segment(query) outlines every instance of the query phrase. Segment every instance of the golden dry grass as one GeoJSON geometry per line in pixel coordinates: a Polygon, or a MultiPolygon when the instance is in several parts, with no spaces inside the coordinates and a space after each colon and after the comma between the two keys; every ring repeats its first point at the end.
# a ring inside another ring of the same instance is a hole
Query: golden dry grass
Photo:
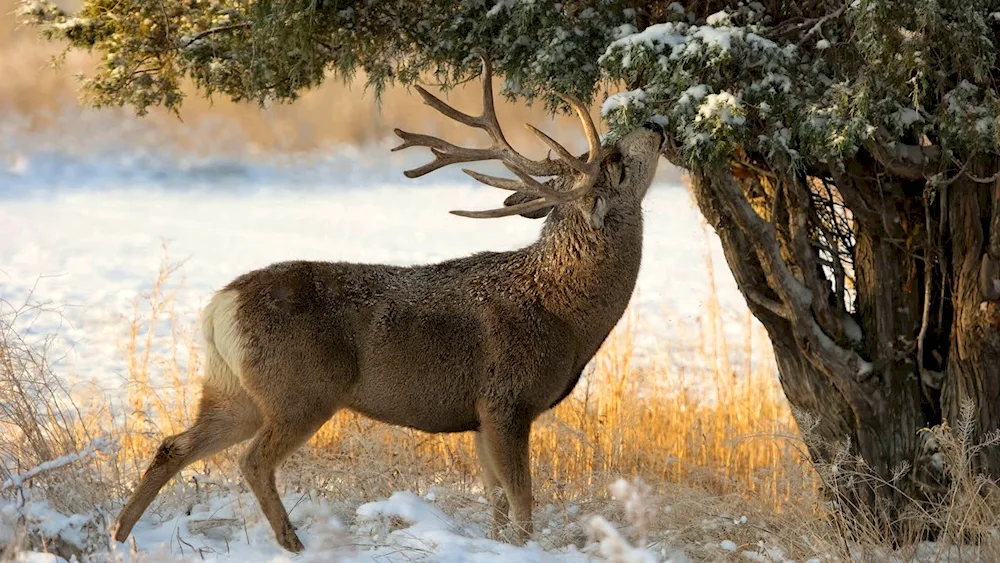
{"type": "MultiPolygon", "coordinates": [[[[747,373],[714,371],[708,384],[717,390],[717,401],[703,401],[699,393],[679,387],[684,374],[657,355],[641,364],[633,344],[642,320],[630,313],[601,349],[585,379],[563,403],[535,423],[532,440],[533,472],[538,506],[578,504],[600,511],[607,503],[607,486],[618,478],[641,478],[661,494],[689,490],[699,490],[699,510],[705,509],[707,496],[729,508],[743,504],[774,514],[791,505],[814,507],[815,483],[795,441],[773,436],[796,436],[795,425],[770,369],[747,373]]],[[[57,426],[74,439],[45,455],[19,450],[14,454],[26,461],[20,467],[82,447],[99,435],[110,439],[118,449],[96,454],[87,464],[89,503],[118,503],[126,496],[162,438],[184,429],[195,417],[201,372],[197,329],[179,324],[168,283],[177,267],[165,263],[151,291],[137,298],[132,314],[123,319],[122,353],[127,367],[124,412],[116,416],[106,407],[106,395],[76,394],[72,402],[78,415],[69,429],[64,422],[40,419],[34,424],[0,424],[12,451],[24,446],[16,437],[25,428],[57,426]]],[[[305,448],[294,454],[281,471],[283,481],[294,490],[320,490],[322,494],[358,503],[385,497],[397,490],[425,491],[436,485],[478,495],[479,471],[469,435],[436,435],[380,424],[344,411],[327,423],[305,448]]],[[[239,446],[186,470],[184,475],[223,474],[239,480],[235,464],[239,446]]],[[[729,352],[713,344],[701,346],[705,365],[727,365],[715,355],[729,352]]],[[[62,478],[56,472],[35,477],[39,483],[58,483],[62,478]]],[[[743,343],[748,354],[754,341],[763,342],[759,334],[743,343]]],[[[68,511],[80,508],[80,502],[60,506],[68,511]]],[[[79,475],[68,481],[78,487],[79,475]]],[[[719,322],[706,319],[706,327],[719,322]]]]}
{"type": "MultiPolygon", "coordinates": [[[[718,366],[705,375],[715,400],[680,383],[687,379],[677,366],[657,355],[642,363],[634,345],[643,320],[630,312],[599,352],[581,384],[562,404],[539,419],[533,429],[532,458],[537,519],[565,523],[539,540],[543,546],[585,545],[582,528],[564,524],[594,513],[622,523],[636,518],[608,496],[609,485],[621,478],[642,480],[646,514],[621,530],[630,540],[681,548],[695,561],[742,561],[745,551],[772,561],[782,557],[844,561],[990,561],[1000,554],[1000,543],[992,532],[1000,522],[995,482],[975,474],[970,461],[978,446],[968,442],[973,410],[966,421],[929,430],[944,452],[943,465],[955,478],[942,503],[912,502],[901,514],[913,523],[913,536],[902,546],[890,545],[882,506],[853,520],[819,494],[819,482],[835,471],[856,480],[879,481],[845,451],[832,465],[811,465],[805,457],[795,422],[766,360],[758,372],[730,359],[733,345],[721,337],[721,315],[717,303],[709,302],[697,342],[662,342],[663,353],[676,346],[701,350],[701,365],[718,366]],[[942,530],[941,542],[930,546],[919,541],[927,529],[942,530]]],[[[34,475],[29,488],[65,514],[88,513],[95,505],[117,511],[162,438],[188,426],[195,415],[201,375],[198,329],[180,323],[170,288],[180,266],[165,261],[151,290],[137,298],[132,312],[123,318],[121,349],[127,367],[123,411],[113,415],[103,394],[69,393],[39,351],[18,338],[12,327],[12,307],[0,312],[0,406],[34,404],[38,409],[8,411],[0,421],[0,482],[50,459],[81,450],[101,439],[114,446],[97,449],[81,461],[34,475]]],[[[350,413],[340,413],[286,462],[278,476],[285,491],[314,498],[316,494],[337,504],[346,519],[360,503],[387,497],[396,490],[439,491],[438,504],[449,512],[484,519],[478,469],[469,435],[432,435],[377,423],[350,413]]],[[[221,481],[238,484],[237,447],[187,469],[159,496],[158,504],[178,510],[221,481]]],[[[741,347],[745,357],[766,358],[765,339],[750,321],[741,347]]],[[[27,532],[15,539],[36,549],[76,554],[73,548],[27,532]]],[[[108,549],[102,523],[94,520],[90,549],[108,549]]],[[[236,497],[243,522],[260,521],[260,515],[236,497]]],[[[0,500],[18,497],[20,486],[0,491],[0,500]]],[[[9,546],[0,546],[0,560],[15,555],[9,546]]]]}

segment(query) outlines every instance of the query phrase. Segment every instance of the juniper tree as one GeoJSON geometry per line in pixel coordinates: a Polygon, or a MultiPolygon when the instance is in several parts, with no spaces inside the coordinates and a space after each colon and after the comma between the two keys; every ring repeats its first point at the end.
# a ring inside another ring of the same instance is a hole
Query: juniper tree
{"type": "MultiPolygon", "coordinates": [[[[748,305],[770,335],[785,395],[796,410],[816,418],[809,453],[820,462],[834,454],[824,444],[847,443],[881,476],[907,464],[914,469],[896,486],[918,497],[937,477],[920,429],[957,418],[963,401],[974,400],[980,433],[1000,427],[1000,135],[997,82],[1000,0],[764,0],[757,2],[689,0],[686,4],[636,1],[446,0],[85,0],[74,15],[43,1],[25,1],[20,15],[49,38],[100,54],[100,64],[84,82],[85,97],[94,106],[180,107],[184,80],[193,81],[199,93],[255,102],[287,101],[328,79],[347,80],[361,69],[376,95],[389,83],[410,84],[431,78],[448,88],[475,77],[480,69],[475,49],[487,51],[508,95],[562,110],[555,91],[602,102],[602,114],[612,137],[650,118],[663,124],[669,139],[663,156],[689,171],[698,206],[720,237],[729,266],[748,305]]],[[[977,452],[977,467],[1000,477],[1000,449],[988,447],[977,452]]],[[[855,491],[868,503],[883,493],[868,489],[855,491]]]]}

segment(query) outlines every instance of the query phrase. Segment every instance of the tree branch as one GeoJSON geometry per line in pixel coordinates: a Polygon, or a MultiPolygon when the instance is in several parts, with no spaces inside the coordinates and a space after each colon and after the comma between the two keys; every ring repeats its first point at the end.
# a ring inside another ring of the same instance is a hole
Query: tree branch
{"type": "Polygon", "coordinates": [[[867,404],[865,392],[859,382],[870,377],[873,367],[855,352],[841,347],[823,331],[812,315],[813,292],[793,276],[783,258],[773,225],[763,220],[752,208],[727,170],[709,172],[712,186],[729,211],[729,215],[753,244],[768,282],[779,298],[784,309],[777,309],[789,313],[789,321],[802,350],[811,363],[831,377],[832,383],[846,395],[855,397],[854,406],[867,404]]]}
{"type": "Polygon", "coordinates": [[[821,33],[823,25],[832,19],[835,19],[841,16],[844,12],[848,4],[844,4],[835,11],[820,18],[816,22],[802,37],[797,43],[797,46],[800,47],[812,36],[818,33],[821,33]]]}
{"type": "Polygon", "coordinates": [[[818,256],[810,241],[809,220],[810,213],[813,209],[810,191],[800,177],[792,176],[786,180],[789,194],[788,200],[789,225],[792,251],[802,271],[803,281],[812,293],[812,310],[820,326],[827,333],[833,335],[834,340],[843,341],[844,331],[837,317],[831,309],[828,297],[831,292],[826,280],[819,275],[818,256]]]}
{"type": "Polygon", "coordinates": [[[235,24],[213,27],[198,33],[193,36],[186,38],[181,38],[178,42],[177,49],[183,50],[189,47],[196,42],[206,37],[217,34],[238,29],[250,28],[251,26],[249,22],[244,22],[235,24]]]}
{"type": "Polygon", "coordinates": [[[888,131],[883,128],[879,128],[872,137],[866,141],[865,146],[875,159],[894,175],[910,180],[918,180],[926,178],[938,169],[940,160],[940,151],[937,147],[929,146],[908,145],[897,141],[890,141],[886,140],[889,136],[888,131]]]}
{"type": "Polygon", "coordinates": [[[760,292],[753,288],[745,290],[746,297],[755,303],[765,308],[780,318],[787,320],[792,320],[792,314],[785,305],[765,296],[760,292]]]}

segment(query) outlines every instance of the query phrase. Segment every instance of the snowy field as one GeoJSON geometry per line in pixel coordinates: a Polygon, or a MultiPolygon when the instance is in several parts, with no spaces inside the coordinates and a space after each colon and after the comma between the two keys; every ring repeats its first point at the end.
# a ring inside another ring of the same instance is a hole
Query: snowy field
{"type": "MultiPolygon", "coordinates": [[[[512,249],[532,241],[542,222],[519,218],[479,221],[449,215],[447,210],[495,207],[506,193],[480,186],[450,170],[417,181],[407,180],[400,171],[414,163],[413,157],[400,158],[379,147],[362,151],[347,150],[319,160],[292,166],[234,161],[166,159],[154,154],[72,159],[64,155],[16,154],[0,165],[0,298],[10,303],[43,302],[60,310],[60,315],[44,315],[21,328],[37,338],[58,333],[54,355],[62,358],[55,369],[70,383],[97,386],[112,405],[124,395],[125,368],[118,349],[123,335],[122,315],[130,315],[135,297],[150,289],[167,244],[171,260],[186,260],[174,285],[179,320],[191,327],[210,293],[244,271],[281,260],[307,259],[411,264],[442,260],[478,251],[512,249]]],[[[596,540],[580,549],[571,542],[544,539],[549,527],[565,529],[569,520],[581,535],[587,522],[575,507],[535,507],[540,540],[520,548],[484,539],[486,505],[463,507],[469,518],[447,516],[434,504],[434,496],[403,492],[356,508],[349,531],[323,502],[303,501],[302,494],[285,498],[308,551],[295,561],[585,561],[603,549],[596,540]]],[[[727,333],[738,343],[745,328],[746,309],[725,264],[716,236],[705,227],[685,187],[659,180],[647,196],[644,260],[633,305],[640,315],[640,347],[651,352],[669,340],[673,353],[684,352],[681,343],[697,343],[703,315],[713,294],[718,296],[727,333]],[[714,263],[714,290],[708,262],[714,263]]],[[[157,560],[157,553],[191,560],[275,561],[290,558],[276,546],[268,524],[257,516],[249,527],[236,526],[250,497],[223,489],[201,496],[180,511],[148,511],[133,532],[141,560],[157,560]]],[[[0,503],[0,545],[4,538],[3,521],[19,510],[55,535],[84,543],[90,516],[60,516],[43,502],[20,508],[0,503]]],[[[628,561],[686,560],[664,545],[628,561]]],[[[696,377],[702,368],[693,352],[673,359],[696,377]]],[[[122,559],[137,560],[127,546],[116,546],[122,559]]],[[[603,521],[596,521],[592,537],[601,538],[603,521]]],[[[616,546],[613,533],[606,549],[616,546]]]]}

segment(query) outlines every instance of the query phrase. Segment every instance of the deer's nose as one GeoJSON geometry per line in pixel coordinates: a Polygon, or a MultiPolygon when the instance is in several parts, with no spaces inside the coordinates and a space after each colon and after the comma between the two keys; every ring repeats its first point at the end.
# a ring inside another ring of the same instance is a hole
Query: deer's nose
{"type": "Polygon", "coordinates": [[[652,121],[647,121],[643,123],[642,127],[657,133],[663,136],[663,129],[661,125],[652,121]]]}

